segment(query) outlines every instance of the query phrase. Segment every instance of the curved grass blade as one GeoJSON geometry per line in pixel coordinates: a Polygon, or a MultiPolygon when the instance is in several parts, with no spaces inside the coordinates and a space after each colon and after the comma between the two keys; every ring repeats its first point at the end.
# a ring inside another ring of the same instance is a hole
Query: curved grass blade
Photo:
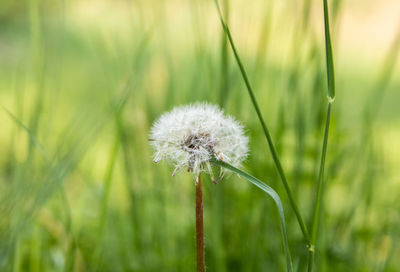
{"type": "Polygon", "coordinates": [[[304,237],[307,242],[309,247],[310,237],[307,228],[301,215],[298,207],[295,201],[286,178],[284,171],[279,158],[274,144],[268,128],[263,118],[252,88],[245,69],[237,51],[231,34],[229,28],[225,22],[219,5],[218,0],[214,0],[219,16],[220,21],[223,28],[227,37],[240,71],[242,75],[244,81],[251,100],[254,107],[262,128],[265,136],[267,140],[270,151],[276,168],[286,191],[292,208],[295,214],[299,224],[304,237]]]}
{"type": "Polygon", "coordinates": [[[285,222],[283,206],[279,196],[273,189],[258,179],[243,171],[225,162],[214,159],[211,159],[210,162],[214,164],[227,169],[230,170],[259,188],[269,195],[274,201],[277,206],[279,213],[281,224],[283,241],[285,253],[286,257],[287,271],[293,271],[293,268],[291,260],[290,252],[288,244],[286,226],[285,222]]]}

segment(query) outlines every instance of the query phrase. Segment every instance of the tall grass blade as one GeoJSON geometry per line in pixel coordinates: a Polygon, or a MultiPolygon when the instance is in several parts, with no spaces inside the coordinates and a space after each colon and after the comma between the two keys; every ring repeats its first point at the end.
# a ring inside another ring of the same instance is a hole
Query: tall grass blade
{"type": "Polygon", "coordinates": [[[317,231],[319,214],[320,207],[322,194],[322,186],[325,167],[326,156],[328,143],[328,139],[330,123],[331,111],[331,103],[329,103],[327,112],[326,123],[322,148],[322,151],[320,167],[318,177],[317,192],[316,205],[314,213],[313,225],[311,238],[312,244],[314,244],[316,240],[317,231]]]}
{"type": "Polygon", "coordinates": [[[317,182],[316,198],[315,202],[313,220],[311,234],[311,246],[309,250],[308,269],[309,272],[313,271],[314,258],[315,250],[315,246],[317,238],[318,227],[319,223],[319,218],[321,211],[321,205],[323,194],[323,187],[324,175],[326,156],[328,144],[328,139],[330,123],[331,110],[331,106],[335,98],[335,83],[334,68],[333,57],[330,33],[328,7],[327,0],[323,0],[323,4],[325,35],[326,62],[327,70],[328,94],[328,106],[326,119],[321,158],[319,172],[317,182]]]}
{"type": "Polygon", "coordinates": [[[243,65],[238,53],[229,29],[224,20],[217,0],[215,0],[221,23],[230,44],[233,52],[241,73],[249,94],[253,105],[256,111],[257,115],[262,127],[263,131],[268,142],[269,148],[274,162],[280,177],[282,181],[288,196],[291,206],[294,211],[304,237],[308,244],[310,240],[308,231],[295,201],[293,197],[277,153],[274,145],[268,128],[264,121],[259,107],[252,88],[246,72],[243,65]]]}
{"type": "Polygon", "coordinates": [[[315,250],[315,246],[317,238],[318,228],[319,222],[319,218],[321,211],[321,205],[323,194],[323,186],[325,166],[326,156],[328,144],[328,139],[330,123],[331,111],[331,107],[332,103],[328,103],[328,107],[326,120],[325,127],[321,159],[317,183],[316,197],[314,209],[311,238],[311,246],[309,249],[308,271],[310,272],[313,271],[313,267],[315,250]]]}

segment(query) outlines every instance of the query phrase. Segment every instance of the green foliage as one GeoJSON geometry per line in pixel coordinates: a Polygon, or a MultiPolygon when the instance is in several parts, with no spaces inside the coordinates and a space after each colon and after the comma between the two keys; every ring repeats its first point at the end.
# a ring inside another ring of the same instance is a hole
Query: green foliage
{"type": "MultiPolygon", "coordinates": [[[[206,101],[222,105],[227,113],[242,121],[250,138],[250,155],[244,169],[273,188],[280,197],[284,208],[288,243],[295,271],[305,271],[307,264],[306,243],[274,162],[266,145],[264,133],[243,82],[243,76],[220,25],[218,14],[212,2],[192,1],[46,1],[0,1],[0,226],[0,271],[181,271],[191,271],[195,269],[194,186],[191,176],[183,171],[171,178],[172,169],[165,163],[154,164],[148,141],[149,126],[159,115],[177,105],[198,101],[206,101]]],[[[396,271],[400,265],[398,244],[400,236],[397,174],[399,137],[397,103],[400,83],[398,69],[399,34],[376,55],[377,61],[362,55],[363,65],[358,65],[360,59],[343,49],[350,44],[344,37],[338,38],[342,7],[347,5],[347,1],[333,1],[332,6],[331,34],[335,52],[338,99],[334,105],[329,136],[325,174],[329,182],[325,184],[315,267],[317,271],[396,271]]],[[[322,36],[323,22],[314,20],[312,8],[316,2],[305,0],[297,3],[256,1],[250,5],[243,1],[221,1],[222,13],[228,20],[231,33],[258,106],[259,116],[263,116],[292,194],[307,227],[311,231],[316,178],[320,164],[326,109],[326,88],[325,47],[322,36]]],[[[275,202],[266,201],[266,194],[231,174],[215,185],[204,178],[205,233],[207,267],[211,271],[284,271],[287,265],[275,202]]]]}

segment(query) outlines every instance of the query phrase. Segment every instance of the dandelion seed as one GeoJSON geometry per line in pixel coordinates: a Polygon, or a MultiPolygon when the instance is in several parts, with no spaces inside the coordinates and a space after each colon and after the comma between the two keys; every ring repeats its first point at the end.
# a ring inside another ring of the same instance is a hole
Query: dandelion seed
{"type": "MultiPolygon", "coordinates": [[[[215,181],[210,168],[207,164],[210,159],[214,158],[221,160],[238,167],[247,156],[248,150],[248,139],[244,134],[243,127],[234,118],[224,115],[223,111],[216,106],[205,103],[196,103],[196,104],[177,107],[171,111],[164,114],[155,122],[151,130],[150,140],[152,138],[151,145],[155,148],[154,161],[158,161],[164,159],[170,162],[175,168],[173,175],[180,169],[186,167],[189,172],[193,172],[197,178],[201,172],[209,172],[213,180],[215,181]]],[[[222,177],[222,173],[218,176],[222,177]]]]}

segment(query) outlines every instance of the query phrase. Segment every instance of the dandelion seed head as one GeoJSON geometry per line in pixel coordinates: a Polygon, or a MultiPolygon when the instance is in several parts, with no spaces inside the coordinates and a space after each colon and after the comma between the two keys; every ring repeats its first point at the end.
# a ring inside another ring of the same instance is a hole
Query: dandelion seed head
{"type": "Polygon", "coordinates": [[[224,115],[223,111],[216,106],[205,103],[197,103],[195,104],[176,107],[171,111],[163,114],[159,119],[154,122],[150,135],[151,143],[155,150],[154,161],[157,162],[164,159],[171,163],[175,168],[174,175],[178,169],[186,167],[189,172],[193,172],[197,176],[203,171],[208,171],[209,168],[205,166],[211,158],[216,158],[231,164],[238,168],[247,156],[248,150],[248,138],[245,136],[242,125],[232,117],[224,115]]]}

